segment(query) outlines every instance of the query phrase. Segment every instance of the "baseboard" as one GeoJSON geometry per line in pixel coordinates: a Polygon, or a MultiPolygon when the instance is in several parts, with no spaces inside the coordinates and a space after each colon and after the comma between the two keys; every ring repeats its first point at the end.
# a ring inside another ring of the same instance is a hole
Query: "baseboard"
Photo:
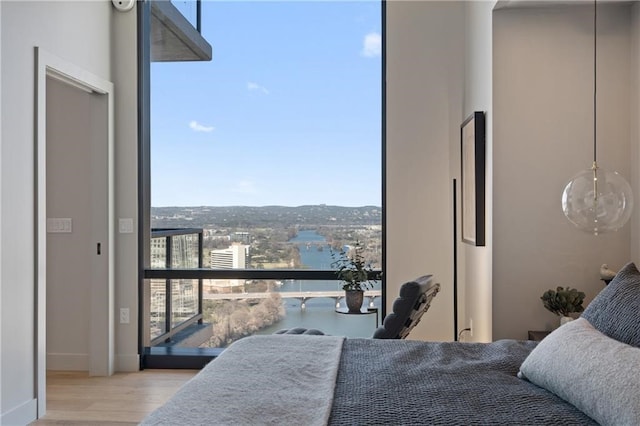
{"type": "MultiPolygon", "coordinates": [[[[89,358],[88,354],[47,353],[47,370],[82,371],[89,371],[89,358]]],[[[140,370],[140,358],[138,354],[131,355],[115,355],[115,372],[132,372],[140,370]]]]}
{"type": "Polygon", "coordinates": [[[140,370],[140,358],[138,354],[126,355],[121,354],[115,356],[115,372],[134,372],[140,370]]]}
{"type": "Polygon", "coordinates": [[[89,354],[61,353],[47,353],[47,370],[85,371],[89,370],[89,354]]]}
{"type": "Polygon", "coordinates": [[[32,399],[22,404],[17,407],[10,410],[0,416],[0,424],[5,425],[28,425],[37,419],[37,399],[32,399]]]}
{"type": "Polygon", "coordinates": [[[143,359],[143,368],[148,369],[191,369],[198,370],[202,368],[222,353],[223,349],[219,348],[180,347],[170,347],[154,346],[156,347],[145,348],[145,353],[143,359]]]}

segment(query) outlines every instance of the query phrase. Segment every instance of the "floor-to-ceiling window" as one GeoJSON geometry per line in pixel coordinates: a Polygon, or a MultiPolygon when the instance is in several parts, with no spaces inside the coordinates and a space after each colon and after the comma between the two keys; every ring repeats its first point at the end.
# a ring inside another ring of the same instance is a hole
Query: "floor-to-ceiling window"
{"type": "MultiPolygon", "coordinates": [[[[152,229],[149,256],[150,269],[201,269],[209,272],[180,279],[147,279],[143,312],[148,313],[148,340],[158,345],[188,345],[220,348],[243,336],[299,326],[350,336],[370,336],[377,323],[372,315],[336,315],[336,307],[344,304],[340,283],[331,274],[331,253],[361,243],[366,260],[375,269],[382,270],[382,33],[380,1],[206,1],[201,4],[202,35],[213,45],[213,60],[204,62],[152,62],[150,69],[150,184],[146,189],[150,198],[149,225],[152,229]],[[201,312],[195,324],[167,337],[168,331],[201,312]],[[298,277],[291,270],[326,271],[298,277]]],[[[377,282],[364,299],[372,307],[381,307],[381,282],[377,282]]]]}

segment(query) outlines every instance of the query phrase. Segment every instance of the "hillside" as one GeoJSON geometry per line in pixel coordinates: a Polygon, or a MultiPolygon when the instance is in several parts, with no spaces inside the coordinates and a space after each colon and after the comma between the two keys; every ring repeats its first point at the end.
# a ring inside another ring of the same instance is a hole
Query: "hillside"
{"type": "Polygon", "coordinates": [[[152,228],[181,228],[185,227],[208,228],[263,228],[288,228],[294,226],[302,227],[331,226],[357,226],[380,225],[382,221],[382,208],[375,206],[349,207],[322,205],[310,205],[297,207],[275,206],[252,207],[244,206],[215,207],[211,206],[185,207],[151,207],[152,228]]]}

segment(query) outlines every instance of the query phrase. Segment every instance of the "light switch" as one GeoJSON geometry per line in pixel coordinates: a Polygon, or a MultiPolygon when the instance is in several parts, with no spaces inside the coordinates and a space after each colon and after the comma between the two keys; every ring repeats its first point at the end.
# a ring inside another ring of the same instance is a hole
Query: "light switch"
{"type": "Polygon", "coordinates": [[[72,233],[72,218],[47,218],[47,233],[72,233]]]}
{"type": "Polygon", "coordinates": [[[133,227],[133,219],[131,218],[120,218],[119,221],[119,233],[132,233],[134,232],[133,227]]]}

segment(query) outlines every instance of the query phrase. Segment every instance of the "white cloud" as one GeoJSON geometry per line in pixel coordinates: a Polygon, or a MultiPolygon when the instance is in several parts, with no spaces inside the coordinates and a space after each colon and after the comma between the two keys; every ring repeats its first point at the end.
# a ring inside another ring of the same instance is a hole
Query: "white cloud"
{"type": "Polygon", "coordinates": [[[381,54],[381,34],[374,32],[366,34],[363,41],[363,48],[360,55],[367,57],[379,57],[381,54]]]}
{"type": "Polygon", "coordinates": [[[189,123],[189,127],[196,132],[212,132],[215,128],[212,126],[208,126],[201,124],[194,120],[193,120],[189,123]]]}
{"type": "Polygon", "coordinates": [[[233,192],[235,192],[245,194],[252,194],[257,192],[256,189],[255,184],[253,181],[249,180],[241,180],[236,183],[236,184],[233,190],[233,192]]]}
{"type": "Polygon", "coordinates": [[[253,82],[248,82],[247,85],[247,89],[250,91],[259,91],[267,95],[269,94],[269,90],[262,86],[257,83],[253,82]]]}

